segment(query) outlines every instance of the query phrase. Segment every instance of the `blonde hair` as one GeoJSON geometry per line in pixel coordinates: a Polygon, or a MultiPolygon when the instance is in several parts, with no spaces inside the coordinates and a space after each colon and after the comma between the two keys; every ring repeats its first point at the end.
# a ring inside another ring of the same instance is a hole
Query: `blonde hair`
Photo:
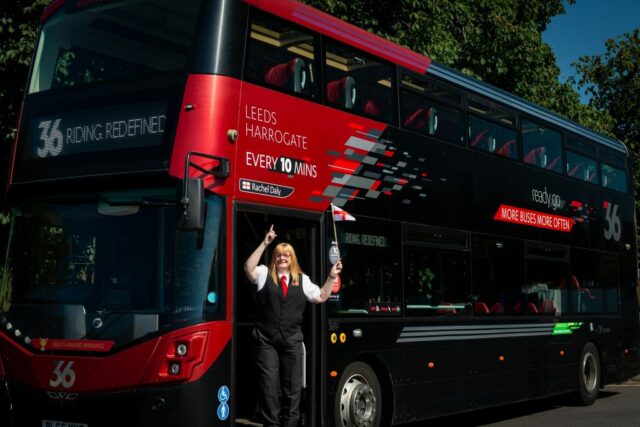
{"type": "Polygon", "coordinates": [[[295,252],[294,248],[288,243],[279,243],[275,248],[273,252],[269,270],[271,277],[276,284],[280,284],[279,283],[276,265],[276,258],[278,254],[283,253],[289,253],[291,258],[291,262],[289,270],[292,278],[292,283],[297,283],[299,277],[303,272],[298,262],[295,252]]]}

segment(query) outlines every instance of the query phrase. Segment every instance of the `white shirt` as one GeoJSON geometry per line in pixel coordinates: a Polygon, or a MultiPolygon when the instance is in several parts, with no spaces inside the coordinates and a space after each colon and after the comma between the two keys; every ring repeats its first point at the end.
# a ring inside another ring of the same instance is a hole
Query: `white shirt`
{"type": "MultiPolygon", "coordinates": [[[[302,276],[302,286],[303,292],[309,302],[313,302],[315,303],[320,302],[320,297],[321,293],[320,289],[316,284],[312,283],[309,277],[305,273],[302,276]]],[[[267,278],[269,273],[268,267],[264,265],[260,265],[256,267],[257,279],[256,286],[257,284],[257,291],[259,291],[263,288],[266,283],[267,278]]]]}

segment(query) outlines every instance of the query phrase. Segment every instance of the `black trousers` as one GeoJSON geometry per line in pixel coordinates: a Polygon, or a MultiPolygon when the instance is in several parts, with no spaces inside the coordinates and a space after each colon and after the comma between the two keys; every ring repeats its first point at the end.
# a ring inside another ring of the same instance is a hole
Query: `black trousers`
{"type": "Polygon", "coordinates": [[[302,345],[303,336],[300,331],[285,339],[280,334],[271,340],[256,328],[254,332],[255,342],[256,362],[258,370],[260,389],[260,411],[264,421],[264,427],[297,427],[300,416],[299,408],[301,399],[302,379],[302,345]]]}

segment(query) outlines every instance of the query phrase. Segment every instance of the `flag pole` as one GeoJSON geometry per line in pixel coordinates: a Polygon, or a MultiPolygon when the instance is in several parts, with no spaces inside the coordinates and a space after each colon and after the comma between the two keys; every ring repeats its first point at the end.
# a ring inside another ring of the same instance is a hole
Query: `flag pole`
{"type": "Polygon", "coordinates": [[[338,254],[338,261],[340,258],[340,252],[338,242],[336,227],[336,223],[334,213],[333,204],[331,204],[331,214],[333,226],[334,236],[334,240],[338,254]]]}

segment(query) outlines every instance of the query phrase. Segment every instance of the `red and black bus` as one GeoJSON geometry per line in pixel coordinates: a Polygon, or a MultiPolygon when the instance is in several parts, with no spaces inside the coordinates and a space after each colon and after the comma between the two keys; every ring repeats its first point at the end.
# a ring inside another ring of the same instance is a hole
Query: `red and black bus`
{"type": "Polygon", "coordinates": [[[7,200],[12,209],[10,240],[0,281],[0,400],[3,426],[199,426],[255,424],[257,391],[251,333],[255,319],[255,290],[246,279],[241,266],[271,225],[296,248],[303,268],[316,283],[326,276],[335,239],[345,267],[327,304],[307,308],[304,321],[303,424],[321,426],[390,425],[529,399],[572,393],[583,405],[592,403],[604,385],[621,381],[638,373],[638,309],[634,205],[629,156],[625,145],[295,1],[57,0],[44,12],[15,145],[7,200]],[[357,221],[337,222],[334,236],[330,204],[346,209],[357,221]]]}

